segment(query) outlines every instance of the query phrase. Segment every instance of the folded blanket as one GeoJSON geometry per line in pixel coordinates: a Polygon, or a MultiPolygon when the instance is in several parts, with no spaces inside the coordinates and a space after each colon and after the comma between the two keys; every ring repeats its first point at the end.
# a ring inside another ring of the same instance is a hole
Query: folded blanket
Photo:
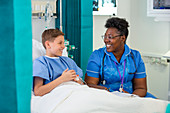
{"type": "Polygon", "coordinates": [[[31,104],[31,112],[34,113],[165,113],[167,105],[170,102],[157,99],[147,98],[143,98],[137,97],[133,98],[132,96],[118,96],[117,94],[111,93],[107,91],[93,88],[90,88],[86,85],[81,85],[77,83],[73,82],[65,82],[67,83],[63,83],[57,87],[49,93],[43,96],[36,96],[32,95],[31,104]]]}

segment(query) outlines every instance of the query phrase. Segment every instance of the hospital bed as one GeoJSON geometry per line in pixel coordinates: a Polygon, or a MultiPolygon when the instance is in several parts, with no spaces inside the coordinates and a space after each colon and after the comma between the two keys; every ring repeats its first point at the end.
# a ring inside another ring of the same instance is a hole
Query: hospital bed
{"type": "MultiPolygon", "coordinates": [[[[170,113],[170,102],[158,99],[147,98],[143,98],[132,95],[124,94],[124,96],[115,94],[116,93],[111,93],[107,91],[99,89],[91,88],[86,85],[81,85],[75,82],[71,81],[70,82],[66,82],[61,84],[49,93],[43,96],[35,96],[32,92],[31,105],[31,113],[170,113]]],[[[38,53],[40,54],[42,52],[36,52],[34,55],[38,53]]],[[[34,49],[36,49],[34,47],[37,47],[34,44],[33,50],[34,49]]],[[[36,56],[33,56],[33,60],[34,58],[36,56]]],[[[36,57],[39,56],[38,54],[36,57]]]]}
{"type": "Polygon", "coordinates": [[[131,96],[119,96],[104,90],[92,88],[90,88],[86,85],[81,85],[75,82],[71,81],[63,83],[57,87],[49,93],[43,96],[34,96],[32,93],[31,106],[31,113],[165,113],[169,113],[170,111],[170,103],[167,101],[157,99],[147,98],[143,98],[131,96]]]}

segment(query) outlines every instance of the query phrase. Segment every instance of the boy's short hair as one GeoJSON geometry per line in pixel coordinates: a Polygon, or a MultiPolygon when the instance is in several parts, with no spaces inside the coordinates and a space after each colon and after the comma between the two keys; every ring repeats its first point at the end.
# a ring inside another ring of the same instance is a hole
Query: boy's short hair
{"type": "Polygon", "coordinates": [[[42,34],[42,43],[45,49],[46,49],[45,43],[47,40],[50,41],[54,41],[56,37],[60,36],[60,35],[64,36],[64,33],[57,28],[55,29],[49,29],[45,30],[42,34]]]}

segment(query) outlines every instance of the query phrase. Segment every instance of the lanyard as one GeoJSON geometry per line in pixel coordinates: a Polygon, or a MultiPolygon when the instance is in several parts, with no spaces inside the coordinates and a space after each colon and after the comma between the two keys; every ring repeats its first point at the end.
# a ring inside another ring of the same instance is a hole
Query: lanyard
{"type": "Polygon", "coordinates": [[[123,83],[125,71],[125,68],[126,60],[124,60],[124,64],[123,77],[121,77],[121,74],[116,63],[117,62],[114,62],[119,73],[120,78],[121,82],[121,84],[119,90],[121,93],[123,90],[123,83]],[[122,78],[122,79],[121,80],[121,78],[122,78]]]}

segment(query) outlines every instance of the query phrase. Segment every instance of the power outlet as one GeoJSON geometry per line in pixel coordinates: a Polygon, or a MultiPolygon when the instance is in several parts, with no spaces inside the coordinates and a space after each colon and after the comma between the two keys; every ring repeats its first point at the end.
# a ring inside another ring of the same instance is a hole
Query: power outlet
{"type": "Polygon", "coordinates": [[[167,60],[166,58],[161,57],[161,64],[166,65],[168,65],[167,60]]]}

